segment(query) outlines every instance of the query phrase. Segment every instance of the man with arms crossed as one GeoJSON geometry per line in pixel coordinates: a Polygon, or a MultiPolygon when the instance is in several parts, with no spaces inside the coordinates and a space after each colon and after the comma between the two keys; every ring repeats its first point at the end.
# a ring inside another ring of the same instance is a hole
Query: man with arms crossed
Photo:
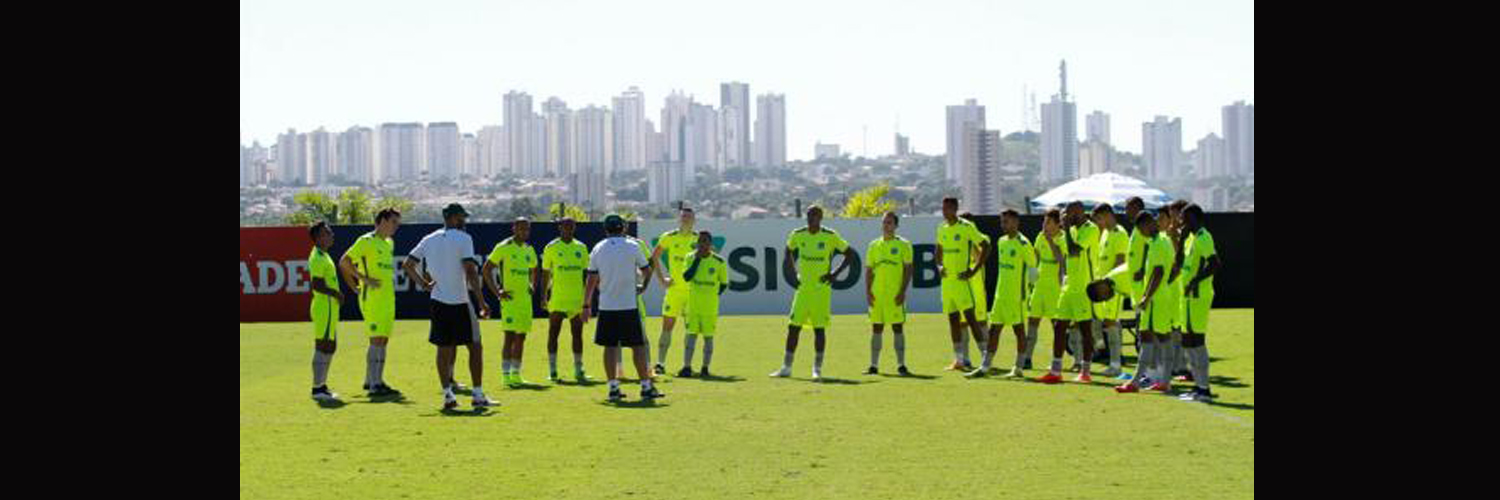
{"type": "Polygon", "coordinates": [[[893,343],[898,361],[898,374],[911,375],[905,363],[905,339],[904,332],[906,291],[910,284],[913,271],[913,248],[910,242],[896,234],[900,216],[893,212],[886,212],[883,217],[882,236],[871,241],[867,246],[865,279],[870,322],[872,326],[871,349],[871,363],[865,374],[871,375],[878,374],[879,357],[882,346],[882,333],[884,325],[889,324],[893,333],[893,343]]]}
{"type": "Polygon", "coordinates": [[[625,223],[617,214],[610,214],[604,220],[607,238],[595,245],[588,262],[588,280],[583,301],[583,321],[587,322],[594,292],[599,291],[599,321],[596,327],[595,343],[604,347],[603,359],[605,372],[609,377],[609,400],[615,403],[624,399],[616,367],[619,362],[620,347],[631,347],[635,366],[642,385],[641,398],[648,400],[665,396],[654,387],[647,354],[638,297],[648,287],[650,266],[635,240],[624,236],[625,223]]]}

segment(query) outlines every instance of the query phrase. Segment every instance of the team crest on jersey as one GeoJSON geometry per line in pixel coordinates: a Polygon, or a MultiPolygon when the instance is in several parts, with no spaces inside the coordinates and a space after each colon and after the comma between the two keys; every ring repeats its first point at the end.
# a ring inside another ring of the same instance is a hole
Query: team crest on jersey
{"type": "Polygon", "coordinates": [[[891,247],[890,252],[892,255],[896,255],[898,253],[898,249],[894,248],[892,248],[891,247]]]}
{"type": "Polygon", "coordinates": [[[575,258],[581,258],[581,251],[579,251],[575,250],[575,258]]]}
{"type": "Polygon", "coordinates": [[[818,242],[817,247],[819,249],[823,249],[825,245],[823,242],[818,242]]]}

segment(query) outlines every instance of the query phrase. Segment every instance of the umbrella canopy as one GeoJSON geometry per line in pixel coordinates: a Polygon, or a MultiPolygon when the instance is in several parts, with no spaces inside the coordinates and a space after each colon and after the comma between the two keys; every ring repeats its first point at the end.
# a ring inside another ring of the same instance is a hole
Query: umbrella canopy
{"type": "Polygon", "coordinates": [[[1061,207],[1072,201],[1079,201],[1089,207],[1102,203],[1107,203],[1117,208],[1122,208],[1125,201],[1132,197],[1139,196],[1144,202],[1147,209],[1157,209],[1173,201],[1166,193],[1150,186],[1138,179],[1114,173],[1100,173],[1064,184],[1032,199],[1031,203],[1034,210],[1043,210],[1054,207],[1061,207]]]}

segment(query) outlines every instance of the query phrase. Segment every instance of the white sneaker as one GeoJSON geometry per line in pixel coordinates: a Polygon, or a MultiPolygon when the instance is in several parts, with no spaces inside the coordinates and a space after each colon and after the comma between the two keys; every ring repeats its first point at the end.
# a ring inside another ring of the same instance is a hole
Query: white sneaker
{"type": "Polygon", "coordinates": [[[477,408],[492,406],[498,406],[498,404],[490,400],[481,392],[475,390],[472,401],[472,407],[477,408]]]}
{"type": "Polygon", "coordinates": [[[783,366],[780,370],[773,372],[768,375],[771,377],[789,377],[791,374],[791,370],[789,366],[783,366]]]}
{"type": "Polygon", "coordinates": [[[457,401],[455,396],[452,391],[445,391],[443,395],[444,397],[444,403],[443,408],[446,410],[450,410],[457,407],[457,401]]]}
{"type": "Polygon", "coordinates": [[[1108,377],[1117,377],[1122,374],[1122,369],[1118,367],[1109,367],[1104,371],[1100,373],[1101,376],[1108,377]]]}
{"type": "Polygon", "coordinates": [[[812,377],[813,381],[822,381],[821,373],[819,368],[814,368],[812,371],[812,377]]]}
{"type": "Polygon", "coordinates": [[[324,386],[323,387],[315,388],[311,394],[312,399],[322,402],[338,401],[338,395],[332,392],[324,386]]]}

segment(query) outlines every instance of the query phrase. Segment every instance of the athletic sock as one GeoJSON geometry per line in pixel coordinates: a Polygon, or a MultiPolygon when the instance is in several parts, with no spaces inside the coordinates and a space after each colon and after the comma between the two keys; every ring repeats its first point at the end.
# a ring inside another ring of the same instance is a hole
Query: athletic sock
{"type": "Polygon", "coordinates": [[[652,390],[653,384],[651,378],[646,378],[641,381],[641,386],[644,391],[648,391],[652,390]]]}
{"type": "Polygon", "coordinates": [[[325,386],[328,371],[331,363],[332,355],[315,349],[312,365],[313,369],[313,388],[325,386]]]}
{"type": "Polygon", "coordinates": [[[815,350],[815,359],[814,368],[820,371],[823,364],[824,355],[824,351],[820,350],[815,350]]]}
{"type": "Polygon", "coordinates": [[[690,367],[692,364],[692,360],[696,346],[698,335],[690,333],[685,336],[685,341],[683,361],[683,367],[690,367]]]}
{"type": "Polygon", "coordinates": [[[794,358],[795,351],[789,350],[785,352],[784,357],[783,368],[791,368],[794,358]]]}
{"type": "Polygon", "coordinates": [[[714,338],[710,336],[705,336],[703,350],[703,368],[706,370],[710,365],[714,349],[714,338]]]}
{"type": "Polygon", "coordinates": [[[904,332],[894,332],[893,344],[898,358],[898,366],[905,366],[905,339],[904,332]]]}
{"type": "Polygon", "coordinates": [[[549,373],[555,373],[557,370],[557,352],[549,352],[549,373]]]}
{"type": "Polygon", "coordinates": [[[1106,333],[1110,350],[1110,361],[1109,366],[1113,369],[1120,369],[1122,364],[1121,358],[1123,349],[1121,327],[1117,323],[1106,328],[1106,333]]]}
{"type": "Polygon", "coordinates": [[[609,390],[613,391],[618,390],[620,384],[619,379],[613,378],[613,374],[611,374],[612,379],[611,377],[608,381],[609,390]]]}
{"type": "Polygon", "coordinates": [[[1037,344],[1038,334],[1040,324],[1033,325],[1028,324],[1026,332],[1026,343],[1024,356],[1024,360],[1029,360],[1033,358],[1034,351],[1037,344]]]}
{"type": "Polygon", "coordinates": [[[870,367],[878,367],[880,354],[882,347],[882,334],[876,333],[872,333],[871,338],[871,356],[870,367]]]}
{"type": "Polygon", "coordinates": [[[1070,348],[1075,359],[1075,363],[1082,364],[1083,353],[1080,334],[1077,326],[1073,325],[1068,328],[1067,333],[1067,341],[1070,348]]]}
{"type": "Polygon", "coordinates": [[[1209,390],[1209,376],[1208,374],[1209,362],[1206,346],[1199,346],[1190,349],[1189,354],[1191,361],[1191,368],[1196,386],[1205,391],[1209,390]]]}
{"type": "Polygon", "coordinates": [[[1063,358],[1055,355],[1051,363],[1050,372],[1056,374],[1062,371],[1063,358]]]}
{"type": "Polygon", "coordinates": [[[375,372],[376,356],[375,352],[376,348],[375,344],[370,344],[367,349],[367,355],[366,359],[367,363],[366,368],[366,375],[363,385],[367,388],[373,388],[375,385],[375,372]]]}
{"type": "Polygon", "coordinates": [[[659,342],[660,350],[658,354],[657,364],[665,366],[665,358],[671,344],[671,333],[668,331],[663,331],[659,342]]]}

